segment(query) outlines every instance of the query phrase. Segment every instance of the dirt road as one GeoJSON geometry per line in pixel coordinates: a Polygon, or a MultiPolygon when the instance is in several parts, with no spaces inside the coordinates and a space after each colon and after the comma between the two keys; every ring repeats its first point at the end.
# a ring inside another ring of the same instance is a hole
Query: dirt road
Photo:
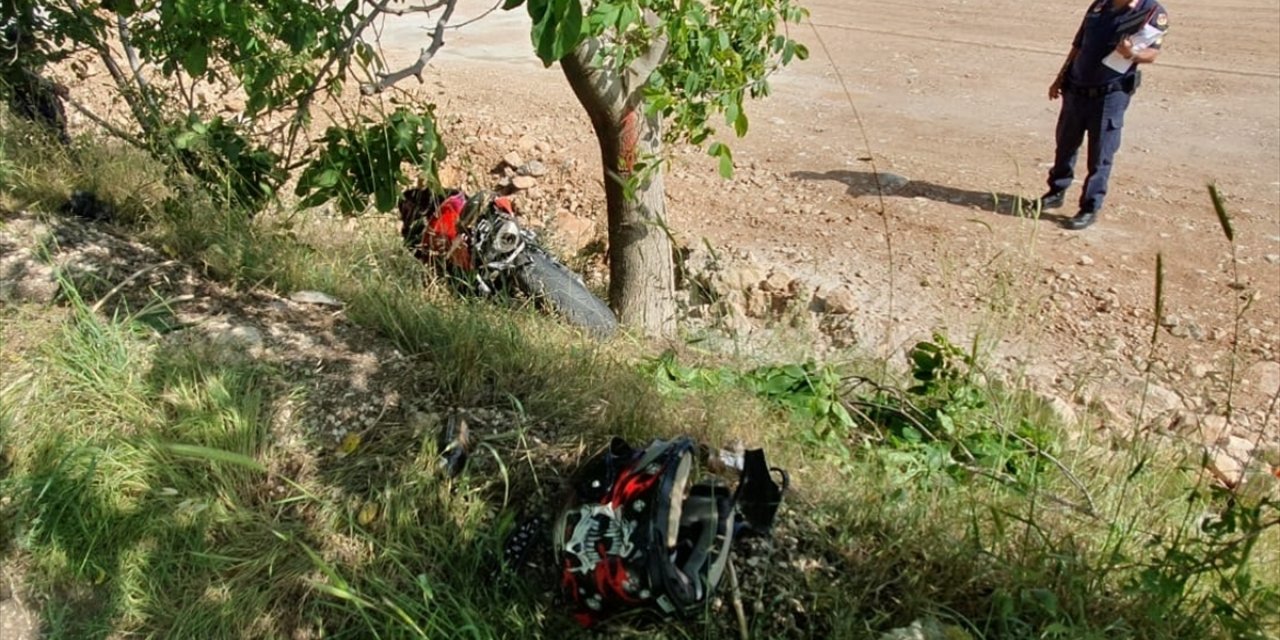
{"type": "MultiPolygon", "coordinates": [[[[1152,329],[1156,254],[1162,253],[1166,272],[1164,325],[1154,359],[1186,408],[1216,413],[1232,369],[1254,408],[1264,406],[1275,383],[1280,313],[1280,37],[1280,5],[1273,0],[1169,1],[1171,30],[1159,62],[1151,67],[1129,113],[1106,208],[1098,224],[1082,233],[1059,230],[1054,215],[1037,221],[1009,215],[1010,195],[1038,196],[1053,149],[1052,133],[1059,105],[1045,96],[1087,3],[946,0],[931,3],[809,0],[813,23],[792,29],[813,55],[774,76],[774,96],[751,106],[751,134],[733,145],[739,170],[733,182],[718,181],[711,161],[698,153],[677,154],[668,183],[673,227],[825,287],[842,283],[855,289],[862,305],[856,317],[864,346],[896,349],[938,327],[956,336],[986,335],[998,356],[1037,371],[1044,384],[1075,390],[1093,380],[1099,388],[1120,387],[1145,366],[1152,329]],[[1234,285],[1231,253],[1204,191],[1208,180],[1219,183],[1234,217],[1240,285],[1234,285]],[[1242,296],[1253,296],[1234,350],[1234,316],[1242,296]],[[891,175],[881,207],[872,170],[891,175]]],[[[484,155],[525,135],[547,141],[562,172],[543,181],[586,185],[587,210],[602,216],[596,177],[598,160],[590,128],[559,73],[531,58],[524,15],[497,13],[457,32],[435,63],[426,87],[412,90],[471,131],[469,150],[484,155]],[[506,134],[485,135],[485,123],[501,125],[506,134]]],[[[403,25],[384,39],[394,62],[413,59],[420,33],[403,25]]],[[[488,2],[464,2],[464,17],[478,14],[488,2]]]]}

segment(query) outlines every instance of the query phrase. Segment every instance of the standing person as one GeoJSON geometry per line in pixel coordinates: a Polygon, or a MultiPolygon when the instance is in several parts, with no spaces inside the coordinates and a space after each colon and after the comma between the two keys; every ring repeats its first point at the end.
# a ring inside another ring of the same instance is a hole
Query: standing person
{"type": "Polygon", "coordinates": [[[1140,82],[1139,66],[1156,60],[1168,25],[1168,14],[1158,0],[1094,0],[1088,9],[1061,70],[1048,91],[1049,99],[1064,98],[1056,129],[1056,148],[1054,164],[1048,175],[1049,191],[1039,200],[1042,210],[1062,207],[1067,189],[1073,181],[1076,158],[1084,136],[1088,133],[1087,174],[1077,215],[1064,221],[1063,226],[1074,231],[1093,225],[1102,207],[1115,153],[1119,147],[1125,112],[1140,82]]]}

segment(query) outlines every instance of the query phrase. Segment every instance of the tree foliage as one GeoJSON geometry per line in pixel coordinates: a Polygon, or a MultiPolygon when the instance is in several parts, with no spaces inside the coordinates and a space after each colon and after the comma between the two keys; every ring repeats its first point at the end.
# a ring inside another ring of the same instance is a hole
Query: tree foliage
{"type": "MultiPolygon", "coordinates": [[[[660,114],[665,122],[664,137],[667,142],[684,142],[701,145],[716,134],[715,119],[719,115],[739,138],[750,129],[745,104],[748,99],[769,95],[769,75],[779,68],[809,55],[806,47],[789,36],[788,25],[802,20],[808,13],[793,0],[599,0],[584,7],[580,0],[509,0],[504,6],[512,9],[524,3],[533,22],[532,38],[536,54],[548,66],[566,56],[588,38],[599,43],[592,65],[622,75],[661,38],[665,43],[665,53],[652,73],[637,87],[646,112],[660,114]]],[[[710,144],[707,152],[721,159],[721,173],[732,175],[732,154],[725,143],[710,144]]]]}
{"type": "MultiPolygon", "coordinates": [[[[323,138],[324,148],[298,179],[297,194],[304,197],[300,206],[311,208],[333,199],[343,213],[351,214],[363,210],[372,195],[377,208],[385,211],[395,207],[400,194],[400,182],[397,175],[404,163],[416,166],[432,166],[444,159],[445,149],[428,111],[425,116],[400,107],[381,123],[366,119],[364,128],[330,127],[323,138]]],[[[432,175],[428,182],[437,182],[432,175]]]]}
{"type": "MultiPolygon", "coordinates": [[[[269,202],[298,169],[296,194],[305,207],[332,201],[345,213],[361,212],[371,203],[381,210],[391,209],[413,170],[433,184],[444,153],[430,107],[349,118],[345,126],[331,126],[320,140],[306,141],[312,102],[359,76],[364,95],[377,93],[412,75],[420,79],[426,64],[442,46],[457,0],[319,0],[0,0],[6,22],[22,33],[8,67],[25,73],[84,50],[97,56],[132,117],[131,123],[110,122],[72,103],[118,135],[187,169],[234,203],[256,210],[269,202]],[[426,13],[437,19],[417,62],[392,72],[363,35],[377,19],[408,13],[426,13]],[[196,96],[242,93],[243,105],[233,117],[222,117],[196,96]]],[[[649,286],[671,288],[669,247],[658,247],[646,227],[664,227],[660,173],[667,143],[689,143],[705,147],[729,177],[734,159],[717,127],[745,136],[749,128],[745,102],[768,94],[770,73],[808,53],[787,31],[806,14],[793,0],[500,0],[506,10],[524,6],[530,16],[532,48],[546,65],[571,58],[580,80],[589,74],[592,90],[618,97],[597,133],[611,150],[605,165],[611,248],[611,266],[617,282],[635,280],[650,268],[649,286]],[[624,211],[620,200],[639,202],[638,192],[647,192],[647,202],[624,211]]],[[[623,296],[614,284],[610,296],[618,307],[623,296]]],[[[585,85],[569,78],[577,94],[585,85]]],[[[665,315],[651,306],[645,316],[665,315]]]]}
{"type": "Polygon", "coordinates": [[[130,39],[143,59],[154,61],[167,77],[181,71],[194,79],[215,82],[225,80],[228,73],[243,88],[247,98],[244,115],[250,117],[289,105],[317,81],[319,70],[317,63],[343,47],[345,32],[353,27],[358,5],[354,0],[344,4],[296,0],[256,0],[250,3],[236,0],[111,0],[101,3],[106,12],[86,13],[99,40],[105,37],[110,19],[103,15],[112,11],[118,16],[134,22],[130,39]]]}
{"type": "MultiPolygon", "coordinates": [[[[235,204],[257,210],[272,199],[294,169],[303,168],[298,192],[308,206],[334,199],[342,212],[360,212],[372,200],[380,210],[393,208],[399,185],[408,182],[406,166],[414,166],[431,181],[443,153],[429,107],[414,113],[402,109],[385,116],[379,124],[364,116],[352,127],[331,127],[319,144],[298,144],[310,123],[310,108],[316,96],[339,91],[352,73],[374,63],[373,49],[362,38],[363,32],[387,7],[388,1],[319,2],[311,0],[0,0],[5,28],[15,36],[7,69],[29,74],[80,51],[91,51],[108,71],[118,96],[127,104],[133,121],[116,124],[115,133],[156,154],[175,161],[235,204]],[[243,108],[230,119],[221,116],[195,98],[199,93],[222,95],[230,92],[243,93],[243,108]]],[[[83,105],[74,104],[96,120],[107,122],[83,105]]]]}
{"type": "MultiPolygon", "coordinates": [[[[33,70],[64,59],[75,50],[89,49],[102,59],[135,118],[133,129],[148,146],[180,151],[185,166],[200,174],[218,168],[237,172],[231,183],[239,186],[244,202],[257,203],[277,189],[286,176],[279,165],[297,166],[292,144],[282,145],[259,129],[269,115],[293,111],[293,126],[285,134],[292,143],[309,116],[307,108],[316,94],[340,89],[354,67],[376,68],[376,56],[361,36],[375,16],[389,13],[387,0],[332,2],[303,0],[0,0],[6,27],[21,28],[20,65],[33,70]],[[192,96],[202,82],[220,90],[235,86],[245,94],[244,111],[232,120],[218,119],[198,109],[192,96]],[[191,141],[202,140],[205,152],[226,153],[217,163],[192,153],[191,141]],[[121,47],[128,53],[128,66],[116,58],[121,47]],[[157,71],[160,81],[145,76],[157,71]]],[[[579,0],[504,0],[505,10],[525,5],[532,20],[531,35],[535,52],[549,66],[589,38],[601,42],[594,63],[603,68],[626,69],[660,37],[668,43],[667,55],[642,86],[645,109],[666,119],[666,140],[702,144],[715,134],[714,117],[720,114],[739,137],[748,131],[744,99],[768,94],[768,73],[808,53],[786,33],[786,25],[799,20],[805,13],[793,0],[612,0],[583,3],[579,0]]],[[[307,195],[340,193],[324,186],[337,158],[330,131],[325,137],[324,169],[311,170],[312,177],[326,176],[307,195]]],[[[358,209],[357,196],[373,197],[380,209],[386,204],[385,190],[345,189],[344,211],[358,209]]],[[[372,150],[373,137],[351,134],[344,144],[351,159],[372,150]]],[[[732,168],[730,149],[722,143],[709,146],[726,173],[732,168]]],[[[421,169],[432,176],[437,153],[404,154],[403,158],[427,162],[421,169]]],[[[390,127],[402,133],[408,122],[404,113],[389,114],[400,123],[390,127]]],[[[391,164],[380,164],[396,181],[404,178],[391,164]]],[[[430,147],[435,127],[419,127],[430,147]]],[[[429,123],[430,112],[414,114],[420,123],[429,123]]],[[[353,165],[344,170],[354,176],[362,171],[353,165]]]]}

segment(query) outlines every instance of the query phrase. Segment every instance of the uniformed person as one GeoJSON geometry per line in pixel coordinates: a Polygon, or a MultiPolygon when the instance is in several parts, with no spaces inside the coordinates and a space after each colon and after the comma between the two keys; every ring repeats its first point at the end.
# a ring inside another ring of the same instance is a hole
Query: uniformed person
{"type": "Polygon", "coordinates": [[[1119,147],[1125,112],[1140,81],[1139,66],[1155,61],[1168,28],[1168,13],[1157,0],[1094,0],[1088,9],[1061,70],[1048,90],[1050,101],[1062,97],[1063,103],[1057,124],[1055,161],[1048,177],[1049,190],[1040,200],[1042,210],[1062,207],[1066,190],[1073,181],[1076,158],[1084,136],[1088,133],[1087,174],[1077,216],[1064,221],[1063,226],[1074,231],[1093,225],[1102,207],[1115,153],[1119,147]]]}

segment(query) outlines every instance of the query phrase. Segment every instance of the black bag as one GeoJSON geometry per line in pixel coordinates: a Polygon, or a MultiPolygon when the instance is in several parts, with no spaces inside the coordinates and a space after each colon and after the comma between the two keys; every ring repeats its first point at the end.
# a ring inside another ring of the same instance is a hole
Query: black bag
{"type": "Polygon", "coordinates": [[[723,577],[734,536],[746,531],[767,536],[789,480],[783,472],[781,487],[775,482],[761,450],[753,450],[745,453],[736,492],[715,476],[696,477],[694,467],[695,444],[688,438],[654,442],[639,450],[616,437],[611,445],[584,465],[574,479],[572,499],[561,512],[553,528],[554,550],[562,571],[561,584],[577,607],[574,618],[587,627],[610,615],[637,608],[653,608],[667,614],[684,614],[704,605],[723,577]]]}

